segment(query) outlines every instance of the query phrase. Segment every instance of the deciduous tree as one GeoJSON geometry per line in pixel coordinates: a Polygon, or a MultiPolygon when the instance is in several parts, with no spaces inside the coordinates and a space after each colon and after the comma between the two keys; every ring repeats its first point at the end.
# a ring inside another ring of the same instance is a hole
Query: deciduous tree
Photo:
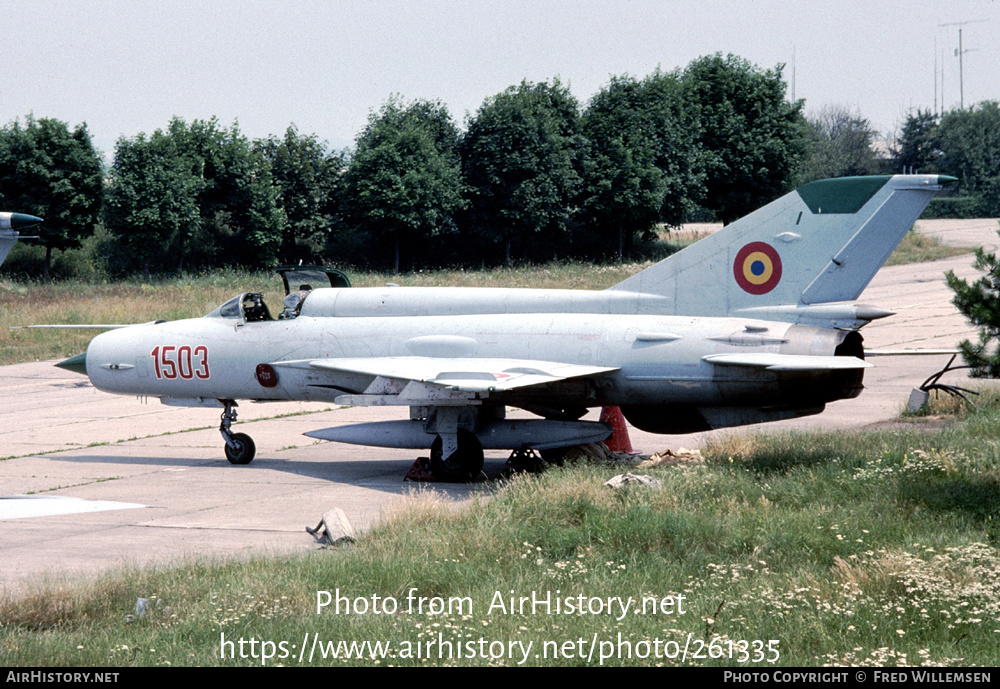
{"type": "Polygon", "coordinates": [[[938,171],[938,167],[942,154],[940,147],[939,124],[938,117],[929,111],[916,110],[908,115],[898,139],[894,157],[896,172],[934,173],[938,171]]]}
{"type": "Polygon", "coordinates": [[[106,228],[117,238],[117,255],[111,258],[112,264],[125,270],[142,269],[145,274],[183,265],[189,238],[198,235],[202,217],[196,198],[205,184],[198,161],[178,150],[176,139],[157,129],[150,137],[140,134],[132,138],[121,138],[117,143],[114,163],[110,172],[107,200],[104,212],[106,228]]]}
{"type": "Polygon", "coordinates": [[[799,184],[827,178],[878,174],[882,166],[874,147],[878,135],[868,120],[844,106],[827,105],[823,107],[815,117],[807,118],[807,136],[806,151],[799,169],[799,184]]]}
{"type": "Polygon", "coordinates": [[[278,202],[288,219],[280,250],[281,261],[292,262],[300,259],[317,260],[337,224],[342,176],[346,166],[344,153],[328,151],[326,146],[314,135],[303,135],[291,124],[282,138],[271,137],[255,142],[254,148],[263,155],[268,165],[273,179],[279,190],[278,202]]]}
{"type": "Polygon", "coordinates": [[[686,202],[696,181],[693,176],[696,156],[691,128],[686,126],[678,73],[666,74],[658,71],[641,81],[630,77],[616,77],[592,99],[582,116],[582,131],[588,142],[585,164],[583,207],[588,227],[609,246],[613,242],[620,261],[629,252],[636,236],[642,239],[649,238],[660,221],[674,226],[683,222],[686,202]]]}
{"type": "Polygon", "coordinates": [[[804,145],[804,119],[801,113],[802,102],[791,103],[786,100],[786,86],[779,66],[770,70],[761,70],[742,58],[717,54],[697,59],[688,65],[683,74],[684,95],[696,123],[701,165],[705,176],[703,206],[714,211],[723,222],[730,222],[770,201],[788,190],[804,145]]]}
{"type": "Polygon", "coordinates": [[[78,247],[82,239],[92,234],[99,219],[103,195],[102,167],[85,124],[80,124],[71,131],[66,123],[50,118],[37,119],[30,115],[23,124],[17,120],[0,130],[0,200],[6,210],[32,214],[43,218],[45,222],[31,229],[46,250],[44,278],[48,279],[53,249],[63,250],[78,247]]]}
{"type": "Polygon", "coordinates": [[[486,244],[501,247],[506,262],[510,263],[516,250],[525,256],[531,255],[532,243],[554,250],[566,239],[573,204],[580,187],[580,156],[583,140],[579,132],[579,105],[567,89],[556,80],[552,84],[523,82],[487,99],[472,118],[462,142],[462,171],[469,190],[470,209],[469,224],[471,233],[486,244]]]}
{"type": "Polygon", "coordinates": [[[253,150],[251,143],[239,130],[235,123],[228,129],[220,126],[215,118],[191,121],[190,125],[175,117],[171,122],[169,131],[182,155],[193,160],[200,168],[204,183],[198,193],[197,201],[201,216],[200,235],[194,238],[188,249],[193,260],[210,265],[239,265],[257,268],[269,268],[274,266],[287,222],[287,218],[278,203],[279,190],[261,153],[253,150]]]}
{"type": "Polygon", "coordinates": [[[369,234],[380,245],[388,244],[393,247],[392,264],[398,273],[404,251],[412,259],[432,238],[453,231],[454,214],[463,204],[461,178],[457,145],[459,134],[444,105],[438,102],[416,101],[407,105],[394,98],[370,116],[368,124],[357,140],[356,148],[348,166],[344,183],[344,211],[348,222],[358,230],[369,234]]]}
{"type": "Polygon", "coordinates": [[[178,270],[191,266],[239,265],[257,268],[273,267],[287,220],[278,203],[278,192],[262,153],[253,150],[250,141],[240,133],[235,123],[230,130],[219,126],[216,120],[196,120],[189,124],[175,117],[165,131],[158,130],[148,138],[144,135],[119,140],[109,190],[108,228],[125,247],[147,239],[150,243],[141,254],[144,268],[164,269],[169,259],[178,270]]]}
{"type": "Polygon", "coordinates": [[[1000,213],[1000,102],[986,101],[969,110],[953,110],[943,114],[939,129],[940,143],[943,154],[939,164],[941,172],[958,178],[961,194],[978,196],[985,200],[984,212],[990,215],[1000,213]]]}

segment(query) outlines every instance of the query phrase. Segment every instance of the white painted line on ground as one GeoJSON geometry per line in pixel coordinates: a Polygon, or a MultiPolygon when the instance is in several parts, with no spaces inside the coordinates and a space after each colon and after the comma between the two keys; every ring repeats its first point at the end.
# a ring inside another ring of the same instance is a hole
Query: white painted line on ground
{"type": "Polygon", "coordinates": [[[80,498],[59,496],[13,495],[0,497],[0,520],[29,518],[70,514],[141,508],[148,506],[139,504],[96,500],[88,500],[80,498]]]}

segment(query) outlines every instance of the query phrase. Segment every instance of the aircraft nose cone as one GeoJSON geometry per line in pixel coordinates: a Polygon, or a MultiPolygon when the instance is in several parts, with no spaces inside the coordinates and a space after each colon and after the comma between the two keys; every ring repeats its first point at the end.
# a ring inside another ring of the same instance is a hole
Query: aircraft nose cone
{"type": "Polygon", "coordinates": [[[32,215],[20,213],[2,213],[0,216],[0,229],[5,229],[20,230],[43,222],[43,219],[32,215]]]}
{"type": "Polygon", "coordinates": [[[56,366],[80,374],[87,375],[86,364],[86,353],[82,353],[54,365],[56,366]]]}

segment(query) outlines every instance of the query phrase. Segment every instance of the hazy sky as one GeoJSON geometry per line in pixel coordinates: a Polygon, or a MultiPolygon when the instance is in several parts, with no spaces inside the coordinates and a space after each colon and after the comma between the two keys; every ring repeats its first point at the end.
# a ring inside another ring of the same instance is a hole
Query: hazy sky
{"type": "Polygon", "coordinates": [[[350,146],[368,118],[393,94],[444,101],[459,126],[489,97],[522,80],[541,81],[558,77],[583,104],[614,75],[645,76],[658,67],[668,71],[715,52],[737,54],[766,69],[784,63],[796,97],[805,99],[808,114],[827,104],[848,105],[884,132],[898,128],[910,108],[934,108],[936,57],[947,108],[959,102],[958,27],[939,24],[969,21],[963,28],[965,104],[1000,99],[1000,3],[995,0],[705,0],[678,2],[671,0],[439,0],[295,1],[235,0],[147,2],[143,0],[1,0],[3,67],[0,73],[0,125],[28,114],[87,124],[98,148],[110,155],[118,138],[165,127],[174,114],[188,120],[217,116],[225,126],[235,121],[250,138],[282,134],[290,123],[338,148],[350,146]]]}

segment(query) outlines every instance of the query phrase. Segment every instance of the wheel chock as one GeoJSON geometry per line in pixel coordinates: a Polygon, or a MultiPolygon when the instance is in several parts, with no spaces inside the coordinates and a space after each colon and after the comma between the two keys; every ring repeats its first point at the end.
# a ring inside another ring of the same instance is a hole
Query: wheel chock
{"type": "Polygon", "coordinates": [[[616,406],[611,407],[603,407],[599,422],[610,424],[612,428],[612,434],[602,442],[613,452],[620,452],[628,454],[636,454],[631,445],[626,423],[620,408],[616,406]]]}
{"type": "Polygon", "coordinates": [[[430,459],[426,457],[419,457],[413,464],[404,477],[404,481],[429,482],[437,481],[430,470],[430,459]]]}

